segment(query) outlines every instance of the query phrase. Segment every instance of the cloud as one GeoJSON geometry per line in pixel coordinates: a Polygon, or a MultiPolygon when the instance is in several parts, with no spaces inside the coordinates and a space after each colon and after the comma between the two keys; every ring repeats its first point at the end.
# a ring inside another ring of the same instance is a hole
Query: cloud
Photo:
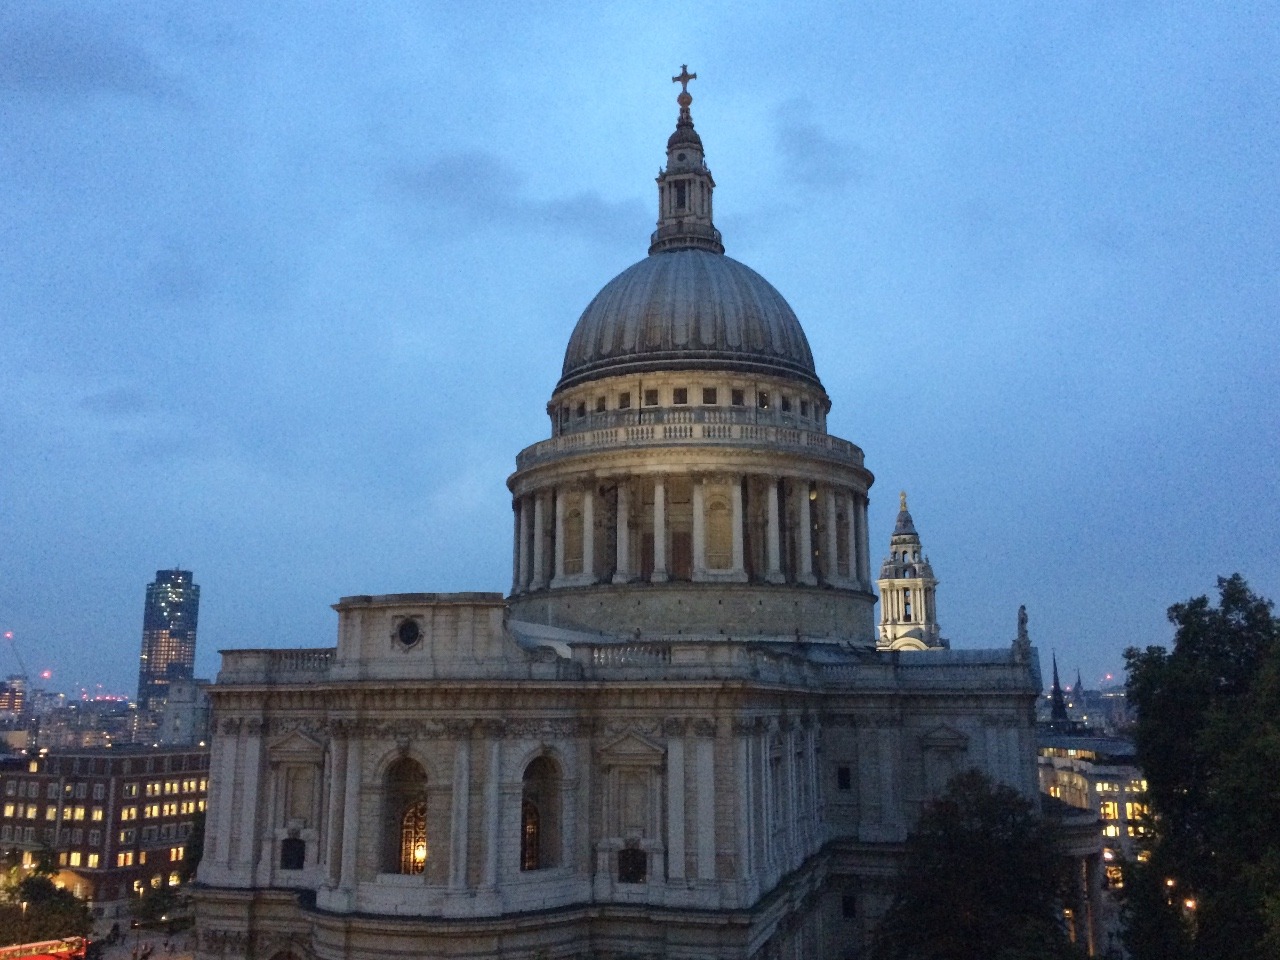
{"type": "Polygon", "coordinates": [[[123,386],[117,386],[85,396],[80,402],[80,406],[86,411],[108,418],[129,418],[144,414],[155,406],[150,397],[135,388],[123,386]]]}
{"type": "Polygon", "coordinates": [[[803,185],[831,190],[837,190],[854,181],[863,179],[865,173],[865,159],[862,151],[856,146],[830,136],[820,125],[808,118],[808,108],[804,102],[792,100],[782,105],[777,118],[776,145],[788,175],[803,185]]]}
{"type": "Polygon", "coordinates": [[[638,224],[646,223],[646,210],[638,200],[612,202],[591,191],[549,200],[528,197],[520,175],[494,155],[479,150],[442,155],[422,165],[395,167],[388,176],[395,192],[414,201],[427,216],[447,218],[450,227],[467,232],[477,226],[497,226],[524,231],[566,231],[595,242],[633,246],[638,224]]]}
{"type": "Polygon", "coordinates": [[[58,99],[78,99],[101,93],[115,93],[160,100],[174,99],[178,92],[176,81],[164,72],[138,44],[114,34],[110,27],[81,18],[81,11],[37,4],[20,4],[0,17],[0,48],[6,52],[0,60],[0,88],[58,99]]]}

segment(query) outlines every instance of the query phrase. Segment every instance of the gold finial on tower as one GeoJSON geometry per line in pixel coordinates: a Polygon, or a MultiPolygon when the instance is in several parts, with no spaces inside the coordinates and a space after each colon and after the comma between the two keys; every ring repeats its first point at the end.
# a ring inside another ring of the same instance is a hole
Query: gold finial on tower
{"type": "Polygon", "coordinates": [[[905,491],[900,491],[900,508],[903,512],[907,510],[907,495],[905,491]]]}
{"type": "Polygon", "coordinates": [[[692,103],[692,97],[687,91],[687,85],[689,81],[697,78],[697,73],[688,73],[687,64],[682,64],[682,69],[681,74],[672,78],[672,82],[679,82],[682,86],[682,90],[677,99],[678,104],[683,108],[687,108],[692,103]]]}

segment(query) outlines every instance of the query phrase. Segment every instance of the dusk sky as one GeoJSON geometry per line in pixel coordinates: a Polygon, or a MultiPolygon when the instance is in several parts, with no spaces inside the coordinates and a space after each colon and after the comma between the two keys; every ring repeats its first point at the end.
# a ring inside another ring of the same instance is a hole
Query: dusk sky
{"type": "MultiPolygon", "coordinates": [[[[1024,602],[1046,673],[1054,650],[1067,678],[1121,674],[1123,648],[1171,640],[1165,609],[1238,570],[1259,593],[1280,598],[1280,345],[1280,17],[1273,3],[1103,3],[248,4],[7,2],[0,10],[0,617],[32,671],[53,669],[52,688],[135,692],[145,586],[162,566],[191,568],[202,589],[196,673],[213,677],[221,648],[333,645],[341,595],[510,588],[512,511],[505,483],[519,449],[550,434],[545,411],[574,322],[600,286],[646,253],[681,63],[697,73],[692,111],[716,184],[716,221],[729,253],[770,279],[799,315],[833,406],[829,429],[863,447],[871,471],[872,568],[883,558],[902,488],[938,577],[941,631],[959,648],[1008,645],[1024,602]]],[[[0,648],[0,676],[19,670],[12,651],[0,648]]]]}

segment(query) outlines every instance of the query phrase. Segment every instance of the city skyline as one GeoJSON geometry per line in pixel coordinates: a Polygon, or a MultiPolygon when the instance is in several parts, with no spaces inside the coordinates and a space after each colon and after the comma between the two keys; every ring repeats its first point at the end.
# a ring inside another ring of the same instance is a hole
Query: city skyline
{"type": "Polygon", "coordinates": [[[98,682],[128,692],[138,635],[136,592],[166,556],[200,572],[205,598],[196,675],[213,676],[220,647],[332,645],[339,596],[510,585],[509,475],[517,449],[549,435],[542,409],[559,375],[562,345],[593,292],[643,252],[653,221],[653,179],[675,111],[671,77],[685,61],[697,74],[694,112],[717,178],[717,218],[729,254],[769,277],[795,309],[818,357],[833,430],[863,447],[871,472],[871,564],[880,565],[903,488],[937,578],[940,631],[958,648],[1008,644],[1026,603],[1033,643],[1090,686],[1119,669],[1124,646],[1169,642],[1163,610],[1238,570],[1261,595],[1280,596],[1274,545],[1280,537],[1269,474],[1278,457],[1275,311],[1277,104],[1275,26],[1241,11],[934,9],[931,14],[810,4],[797,13],[715,4],[659,25],[639,7],[619,8],[583,27],[569,6],[481,15],[373,7],[360,15],[197,11],[173,7],[29,7],[0,13],[8,123],[0,138],[0,217],[12,255],[0,269],[0,352],[10,359],[1,423],[6,548],[0,574],[0,631],[12,631],[32,676],[59,690],[98,682]]]}

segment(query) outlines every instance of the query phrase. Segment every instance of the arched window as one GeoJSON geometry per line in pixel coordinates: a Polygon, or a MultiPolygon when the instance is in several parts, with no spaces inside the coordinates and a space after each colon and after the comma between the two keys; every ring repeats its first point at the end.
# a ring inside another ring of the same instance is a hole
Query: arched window
{"type": "Polygon", "coordinates": [[[526,797],[522,802],[521,865],[521,870],[526,871],[541,869],[541,856],[540,815],[537,804],[526,797]]]}
{"type": "Polygon", "coordinates": [[[732,565],[732,523],[729,505],[722,499],[712,499],[708,506],[706,513],[706,531],[705,558],[707,568],[713,570],[728,570],[732,565]]]}
{"type": "Polygon", "coordinates": [[[420,801],[409,806],[403,813],[400,828],[400,874],[416,874],[424,871],[428,852],[426,834],[426,801],[420,801]]]}
{"type": "Polygon", "coordinates": [[[424,770],[417,762],[409,758],[402,758],[394,763],[387,772],[384,798],[382,870],[388,873],[417,874],[424,872],[429,855],[427,828],[427,778],[424,770]]]}
{"type": "Polygon", "coordinates": [[[556,866],[559,862],[561,809],[561,776],[556,764],[549,757],[537,757],[527,767],[523,776],[521,812],[520,861],[522,872],[556,866]]]}
{"type": "Polygon", "coordinates": [[[572,508],[567,511],[564,526],[565,543],[564,550],[564,569],[566,574],[575,574],[583,572],[584,554],[584,521],[582,509],[572,508]]]}
{"type": "Polygon", "coordinates": [[[912,621],[912,606],[911,591],[908,587],[903,590],[904,612],[904,621],[908,622],[912,621]]]}

